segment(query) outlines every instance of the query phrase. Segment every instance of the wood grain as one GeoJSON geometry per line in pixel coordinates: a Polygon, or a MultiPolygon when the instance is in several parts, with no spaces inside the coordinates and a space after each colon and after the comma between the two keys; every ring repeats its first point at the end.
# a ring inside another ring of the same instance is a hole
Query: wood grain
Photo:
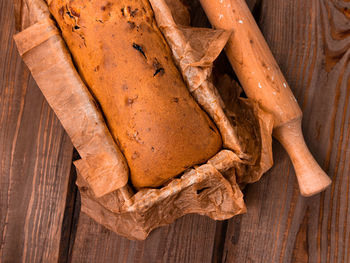
{"type": "MultiPolygon", "coordinates": [[[[80,200],[77,187],[75,183],[76,181],[76,171],[74,166],[72,162],[71,167],[70,176],[67,188],[66,202],[64,214],[62,222],[62,228],[60,240],[58,263],[64,263],[68,262],[72,254],[72,250],[75,239],[75,235],[79,218],[80,208],[80,200]]],[[[78,153],[74,148],[73,155],[73,161],[81,158],[78,153]]]]}
{"type": "Polygon", "coordinates": [[[223,262],[349,262],[350,258],[349,165],[350,161],[349,140],[349,121],[350,115],[349,102],[350,84],[349,80],[350,30],[349,1],[264,0],[259,2],[260,8],[258,21],[261,28],[304,113],[303,123],[306,140],[314,156],[333,179],[333,184],[325,193],[308,199],[299,196],[292,166],[286,154],[278,144],[274,145],[275,166],[261,181],[247,188],[246,198],[248,214],[229,220],[223,257],[223,262]]]}
{"type": "MultiPolygon", "coordinates": [[[[196,215],[189,215],[177,220],[174,224],[155,230],[145,242],[129,241],[105,229],[83,214],[78,214],[79,198],[73,191],[66,202],[68,179],[71,163],[72,146],[56,118],[47,105],[40,92],[18,55],[12,40],[14,29],[13,9],[11,1],[0,0],[0,190],[0,262],[119,262],[350,262],[350,216],[349,207],[350,169],[349,132],[350,69],[349,65],[350,41],[350,2],[343,0],[247,0],[269,45],[298,100],[304,113],[303,126],[305,137],[311,151],[317,160],[333,179],[333,185],[323,194],[310,198],[304,198],[299,195],[292,165],[279,143],[274,143],[274,154],[275,166],[258,182],[247,187],[245,191],[248,213],[223,222],[218,222],[196,215]],[[66,214],[63,223],[64,210],[66,214]]],[[[191,1],[196,9],[195,25],[209,25],[197,1],[191,1]]]]}
{"type": "Polygon", "coordinates": [[[173,224],[154,230],[145,241],[131,241],[119,236],[96,223],[82,212],[80,215],[76,238],[73,249],[72,262],[156,262],[211,262],[211,258],[214,244],[215,228],[215,221],[203,216],[195,215],[188,215],[179,219],[173,224]]]}
{"type": "Polygon", "coordinates": [[[12,1],[0,1],[0,99],[0,190],[0,262],[54,262],[58,259],[62,220],[72,155],[72,146],[54,114],[45,101],[29,72],[19,56],[12,39],[14,32],[14,18],[12,1]]]}

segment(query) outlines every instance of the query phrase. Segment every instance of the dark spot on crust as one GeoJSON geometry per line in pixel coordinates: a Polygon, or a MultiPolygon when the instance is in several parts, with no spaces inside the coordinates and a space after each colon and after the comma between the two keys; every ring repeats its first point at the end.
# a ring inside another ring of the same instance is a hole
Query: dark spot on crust
{"type": "Polygon", "coordinates": [[[132,98],[127,98],[126,101],[126,105],[128,106],[132,106],[132,105],[136,100],[138,97],[137,95],[136,97],[132,98]]]}
{"type": "Polygon", "coordinates": [[[128,87],[125,83],[124,85],[123,83],[122,88],[124,91],[128,90],[128,87]]]}
{"type": "Polygon", "coordinates": [[[74,19],[74,18],[69,10],[68,12],[67,10],[66,14],[71,18],[74,19]]]}
{"type": "Polygon", "coordinates": [[[172,100],[173,102],[178,103],[179,99],[176,97],[175,96],[172,100]]]}
{"type": "Polygon", "coordinates": [[[133,160],[141,156],[140,155],[139,153],[135,151],[131,157],[133,160]]]}
{"type": "Polygon", "coordinates": [[[80,29],[81,28],[77,25],[75,25],[74,28],[76,30],[80,29]]]}
{"type": "Polygon", "coordinates": [[[154,152],[155,150],[155,148],[153,147],[151,147],[151,151],[154,152]]]}
{"type": "Polygon", "coordinates": [[[130,28],[130,29],[134,29],[135,27],[135,23],[133,22],[128,21],[127,23],[129,24],[130,28]]]}
{"type": "Polygon", "coordinates": [[[99,65],[97,65],[94,69],[95,72],[99,71],[99,65]]]}
{"type": "Polygon", "coordinates": [[[154,78],[158,73],[161,77],[164,73],[164,68],[159,68],[157,69],[156,69],[155,73],[153,74],[154,78]]]}
{"type": "Polygon", "coordinates": [[[124,9],[123,7],[121,10],[122,16],[125,16],[124,9]]]}
{"type": "Polygon", "coordinates": [[[72,15],[76,17],[80,17],[80,14],[72,8],[70,8],[70,11],[72,15]]]}
{"type": "Polygon", "coordinates": [[[155,73],[152,75],[155,76],[158,74],[161,76],[163,75],[165,71],[164,69],[157,59],[155,58],[153,62],[153,66],[155,70],[155,73]]]}
{"type": "Polygon", "coordinates": [[[59,10],[58,12],[61,17],[63,17],[64,13],[64,7],[62,6],[59,10]]]}
{"type": "Polygon", "coordinates": [[[265,62],[262,62],[262,66],[266,68],[266,66],[265,62]]]}
{"type": "Polygon", "coordinates": [[[129,13],[131,17],[135,17],[136,13],[137,15],[138,9],[139,8],[137,8],[133,10],[132,9],[129,5],[127,8],[129,13]]]}
{"type": "MultiPolygon", "coordinates": [[[[86,45],[87,47],[85,38],[82,34],[78,34],[78,36],[82,39],[84,47],[85,46],[86,48],[86,45]]],[[[73,32],[73,27],[72,30],[73,32]]]]}
{"type": "Polygon", "coordinates": [[[253,44],[255,42],[251,39],[250,38],[250,43],[253,44]]]}
{"type": "Polygon", "coordinates": [[[113,3],[109,2],[104,6],[101,6],[101,10],[104,11],[112,6],[112,4],[113,3]]]}
{"type": "Polygon", "coordinates": [[[135,43],[133,43],[132,47],[138,51],[147,59],[147,58],[144,52],[142,47],[139,45],[135,43]]]}
{"type": "Polygon", "coordinates": [[[95,21],[102,23],[104,22],[100,19],[98,19],[95,21]]]}
{"type": "Polygon", "coordinates": [[[154,58],[153,62],[153,66],[154,68],[158,68],[162,66],[161,65],[157,59],[158,58],[154,58]]]}

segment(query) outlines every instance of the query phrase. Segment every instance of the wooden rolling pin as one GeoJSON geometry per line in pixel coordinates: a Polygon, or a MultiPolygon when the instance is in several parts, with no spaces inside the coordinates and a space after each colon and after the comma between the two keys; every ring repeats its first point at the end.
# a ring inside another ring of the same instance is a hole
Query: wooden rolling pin
{"type": "Polygon", "coordinates": [[[288,153],[292,161],[298,181],[302,196],[310,196],[320,192],[331,184],[331,180],[319,166],[309,151],[305,143],[302,132],[301,127],[302,112],[280,69],[271,52],[251,13],[244,0],[199,0],[211,23],[214,27],[233,31],[225,50],[230,62],[242,85],[244,90],[248,97],[258,102],[262,108],[274,116],[274,130],[273,135],[284,147],[288,153]]]}

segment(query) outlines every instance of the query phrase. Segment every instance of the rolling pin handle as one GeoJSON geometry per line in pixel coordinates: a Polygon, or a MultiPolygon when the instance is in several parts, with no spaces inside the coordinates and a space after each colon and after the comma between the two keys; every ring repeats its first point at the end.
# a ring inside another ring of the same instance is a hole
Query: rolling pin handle
{"type": "Polygon", "coordinates": [[[310,152],[304,140],[301,128],[301,117],[297,119],[275,128],[274,133],[274,137],[281,143],[288,153],[292,161],[294,167],[298,182],[300,191],[302,196],[308,197],[316,194],[322,191],[326,188],[331,184],[331,180],[318,164],[310,152]]]}

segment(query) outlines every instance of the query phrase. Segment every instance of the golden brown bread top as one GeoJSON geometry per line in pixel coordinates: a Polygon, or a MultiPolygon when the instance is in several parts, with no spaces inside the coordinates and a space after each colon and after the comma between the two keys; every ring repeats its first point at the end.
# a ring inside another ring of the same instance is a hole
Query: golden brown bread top
{"type": "Polygon", "coordinates": [[[100,104],[112,134],[119,145],[127,160],[130,170],[132,183],[136,187],[156,187],[190,167],[204,162],[216,153],[221,147],[221,138],[214,124],[201,109],[191,96],[172,60],[171,52],[156,25],[154,20],[152,11],[147,1],[139,0],[127,0],[115,2],[98,0],[87,1],[81,0],[53,0],[50,4],[50,9],[61,29],[64,38],[72,54],[81,75],[100,104]]]}

